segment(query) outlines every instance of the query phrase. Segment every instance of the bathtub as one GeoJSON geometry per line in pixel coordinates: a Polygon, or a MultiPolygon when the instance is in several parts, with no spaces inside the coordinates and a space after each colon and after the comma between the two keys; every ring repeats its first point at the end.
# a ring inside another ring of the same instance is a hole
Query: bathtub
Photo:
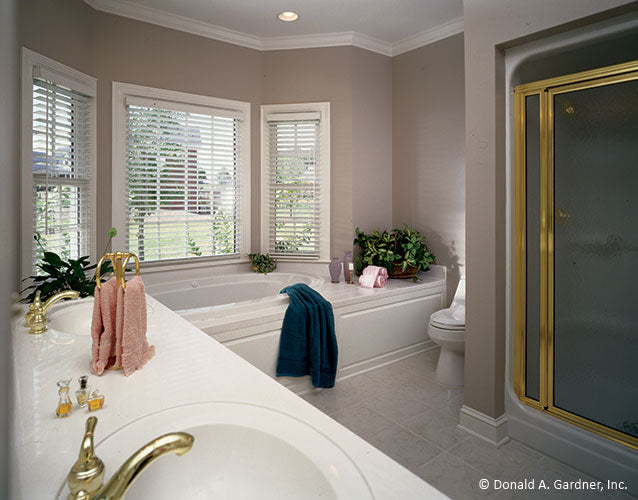
{"type": "Polygon", "coordinates": [[[280,294],[280,290],[287,286],[297,283],[304,283],[314,288],[320,287],[324,282],[324,278],[307,274],[287,273],[281,273],[277,272],[266,275],[252,272],[238,274],[222,275],[197,279],[182,280],[168,284],[150,286],[147,290],[150,295],[177,313],[184,314],[209,311],[214,314],[218,310],[232,308],[234,312],[239,312],[246,308],[264,307],[270,304],[287,304],[287,296],[280,294]]]}
{"type": "Polygon", "coordinates": [[[384,289],[366,289],[344,283],[332,284],[328,278],[326,265],[280,263],[281,271],[263,275],[248,271],[205,276],[192,274],[164,283],[148,283],[147,292],[195,326],[294,392],[301,394],[313,389],[308,377],[296,378],[276,377],[276,367],[282,323],[290,298],[279,291],[286,286],[300,282],[307,284],[315,289],[332,304],[339,352],[337,380],[361,373],[371,369],[436,347],[427,334],[427,326],[430,314],[446,305],[445,268],[435,265],[417,284],[407,280],[391,280],[384,289]]]}

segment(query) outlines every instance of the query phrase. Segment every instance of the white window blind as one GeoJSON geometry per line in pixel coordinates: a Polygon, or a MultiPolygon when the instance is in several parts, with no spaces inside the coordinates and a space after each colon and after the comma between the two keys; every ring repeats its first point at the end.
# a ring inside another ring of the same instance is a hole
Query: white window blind
{"type": "Polygon", "coordinates": [[[328,194],[322,193],[320,187],[320,113],[308,113],[288,113],[272,114],[267,116],[269,141],[269,152],[267,201],[268,211],[268,253],[277,256],[300,256],[318,258],[320,254],[321,197],[328,194]]]}
{"type": "Polygon", "coordinates": [[[231,111],[165,101],[126,97],[126,235],[129,251],[136,253],[141,261],[153,261],[211,256],[226,256],[240,253],[240,206],[240,114],[231,111]]]}
{"type": "Polygon", "coordinates": [[[92,173],[91,144],[91,102],[92,98],[39,78],[33,78],[32,136],[33,214],[33,232],[40,237],[40,242],[33,245],[33,270],[42,257],[43,251],[53,251],[66,259],[89,255],[91,245],[92,195],[91,180],[92,173]]]}

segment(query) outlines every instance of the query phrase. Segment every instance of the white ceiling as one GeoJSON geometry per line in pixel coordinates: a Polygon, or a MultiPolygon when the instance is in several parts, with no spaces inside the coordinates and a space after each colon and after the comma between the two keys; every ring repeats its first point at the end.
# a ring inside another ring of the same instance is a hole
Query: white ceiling
{"type": "Polygon", "coordinates": [[[96,9],[198,34],[262,50],[337,45],[355,45],[389,55],[400,53],[462,31],[462,0],[84,0],[96,9]],[[301,18],[291,23],[280,22],[276,16],[281,11],[296,11],[301,18]]]}

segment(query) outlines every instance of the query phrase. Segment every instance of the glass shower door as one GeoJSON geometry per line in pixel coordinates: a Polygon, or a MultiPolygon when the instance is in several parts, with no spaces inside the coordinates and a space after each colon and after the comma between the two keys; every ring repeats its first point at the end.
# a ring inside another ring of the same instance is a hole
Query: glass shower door
{"type": "Polygon", "coordinates": [[[553,268],[553,318],[548,323],[554,330],[548,334],[554,351],[548,353],[550,368],[549,395],[550,411],[565,412],[631,436],[638,437],[638,80],[615,78],[573,84],[549,90],[550,112],[553,118],[553,266],[549,255],[549,266],[553,268]]]}
{"type": "Polygon", "coordinates": [[[515,245],[516,319],[514,388],[521,401],[534,408],[638,450],[638,60],[618,65],[521,85],[515,87],[515,196],[516,218],[515,245]]]}

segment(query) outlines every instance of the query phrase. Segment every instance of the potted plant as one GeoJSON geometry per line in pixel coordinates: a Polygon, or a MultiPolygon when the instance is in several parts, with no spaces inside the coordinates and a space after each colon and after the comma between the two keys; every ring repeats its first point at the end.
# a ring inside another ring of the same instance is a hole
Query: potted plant
{"type": "Polygon", "coordinates": [[[248,254],[248,258],[249,257],[253,266],[253,271],[256,272],[266,274],[275,270],[277,265],[275,261],[267,254],[255,253],[253,254],[248,254]]]}
{"type": "MultiPolygon", "coordinates": [[[[30,276],[21,281],[31,280],[29,285],[19,293],[30,292],[23,300],[27,302],[32,302],[38,290],[41,294],[41,300],[45,300],[56,293],[65,290],[74,290],[80,293],[80,297],[94,296],[96,284],[96,275],[95,270],[89,278],[90,271],[96,269],[97,264],[90,264],[88,256],[82,256],[77,259],[65,260],[54,252],[47,251],[43,245],[41,235],[37,232],[34,236],[35,243],[39,246],[42,253],[42,259],[37,265],[40,273],[34,276],[30,276]]],[[[112,271],[111,262],[104,262],[101,267],[100,274],[102,276],[112,271]]],[[[116,236],[117,232],[115,228],[111,228],[108,232],[108,240],[105,251],[111,243],[112,238],[116,236]]]]}
{"type": "Polygon", "coordinates": [[[390,278],[412,278],[417,282],[417,273],[421,271],[427,271],[429,267],[435,260],[434,256],[427,249],[424,238],[416,229],[406,226],[402,229],[395,229],[391,232],[376,230],[369,234],[365,234],[357,227],[354,243],[360,246],[361,251],[355,258],[355,271],[360,275],[364,267],[371,265],[385,267],[388,271],[390,278]]]}

